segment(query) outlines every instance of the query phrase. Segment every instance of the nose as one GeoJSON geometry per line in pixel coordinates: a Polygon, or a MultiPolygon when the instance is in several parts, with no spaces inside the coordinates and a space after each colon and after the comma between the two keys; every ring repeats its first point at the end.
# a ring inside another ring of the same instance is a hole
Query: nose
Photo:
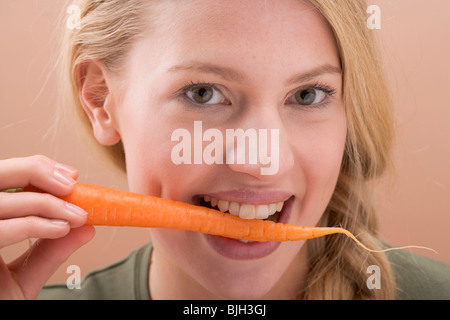
{"type": "Polygon", "coordinates": [[[225,161],[229,168],[235,172],[248,174],[260,180],[268,180],[275,179],[287,174],[294,167],[294,156],[288,138],[289,136],[284,129],[283,124],[277,111],[261,112],[260,108],[258,115],[248,116],[248,120],[239,122],[240,126],[236,129],[226,129],[225,136],[226,140],[225,161]]]}

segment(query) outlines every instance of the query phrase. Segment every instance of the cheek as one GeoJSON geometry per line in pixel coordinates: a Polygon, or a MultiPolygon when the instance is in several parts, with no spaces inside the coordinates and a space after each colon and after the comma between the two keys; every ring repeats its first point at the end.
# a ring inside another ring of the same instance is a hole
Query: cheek
{"type": "Polygon", "coordinates": [[[344,152],[346,136],[346,125],[345,121],[339,121],[328,127],[319,129],[309,140],[301,145],[297,150],[297,155],[298,163],[304,179],[304,191],[303,196],[300,202],[301,209],[299,217],[303,224],[312,225],[316,224],[325,210],[333,194],[340,171],[344,152]]]}
{"type": "Polygon", "coordinates": [[[324,135],[314,146],[311,146],[309,154],[302,154],[306,168],[306,172],[309,173],[309,178],[312,185],[319,184],[317,185],[328,186],[335,182],[340,171],[345,145],[345,130],[341,130],[337,131],[334,131],[324,135]]]}
{"type": "Polygon", "coordinates": [[[130,111],[126,116],[122,118],[121,136],[126,157],[127,175],[130,191],[160,196],[161,186],[161,177],[169,178],[170,168],[167,167],[171,164],[170,159],[170,132],[163,125],[163,121],[156,121],[156,117],[150,114],[130,111]]]}
{"type": "Polygon", "coordinates": [[[163,120],[157,121],[157,119],[163,119],[163,117],[150,114],[142,114],[138,115],[129,115],[122,134],[122,138],[126,154],[127,176],[130,191],[147,194],[160,197],[167,198],[188,202],[192,200],[187,197],[187,191],[200,185],[201,179],[205,178],[205,166],[177,165],[172,161],[172,151],[175,145],[179,143],[172,141],[171,137],[173,132],[181,126],[176,123],[163,120]]]}

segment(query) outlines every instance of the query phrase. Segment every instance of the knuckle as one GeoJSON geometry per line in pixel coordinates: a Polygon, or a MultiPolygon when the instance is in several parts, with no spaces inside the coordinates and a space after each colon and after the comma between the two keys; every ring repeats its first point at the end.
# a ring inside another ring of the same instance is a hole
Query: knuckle
{"type": "Polygon", "coordinates": [[[51,160],[47,157],[43,155],[33,155],[35,156],[31,156],[30,159],[32,163],[33,166],[38,166],[40,167],[49,165],[51,162],[51,160]]]}
{"type": "Polygon", "coordinates": [[[33,216],[26,216],[22,218],[23,224],[23,225],[21,229],[22,235],[26,237],[30,237],[31,234],[32,236],[33,231],[35,228],[37,220],[37,217],[33,216]]]}
{"type": "Polygon", "coordinates": [[[32,181],[37,182],[44,183],[48,179],[51,169],[54,165],[54,161],[47,157],[43,155],[35,155],[28,158],[27,170],[29,177],[32,181]]]}
{"type": "Polygon", "coordinates": [[[38,208],[37,209],[42,212],[43,211],[48,211],[52,209],[52,208],[56,206],[57,207],[61,206],[61,200],[58,199],[52,195],[48,193],[44,193],[40,194],[37,194],[38,198],[37,203],[38,208]]]}
{"type": "Polygon", "coordinates": [[[0,219],[4,219],[4,211],[8,211],[9,204],[10,198],[10,194],[2,192],[0,192],[0,219]]]}
{"type": "Polygon", "coordinates": [[[54,206],[55,198],[51,194],[45,193],[32,193],[26,196],[26,200],[24,197],[24,209],[29,215],[34,214],[41,216],[47,216],[50,212],[54,211],[54,206]],[[28,208],[29,209],[25,209],[25,207],[28,208]]]}
{"type": "Polygon", "coordinates": [[[2,205],[3,202],[4,204],[4,200],[5,202],[8,195],[9,197],[9,194],[5,192],[0,192],[0,209],[2,205]]]}

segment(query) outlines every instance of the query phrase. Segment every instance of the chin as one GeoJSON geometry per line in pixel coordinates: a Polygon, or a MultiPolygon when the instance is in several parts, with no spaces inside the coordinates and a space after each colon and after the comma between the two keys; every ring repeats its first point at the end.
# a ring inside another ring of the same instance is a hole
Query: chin
{"type": "Polygon", "coordinates": [[[259,280],[256,284],[252,282],[248,284],[239,280],[234,283],[229,283],[222,287],[212,289],[215,291],[214,294],[222,299],[227,300],[257,300],[264,299],[269,293],[273,287],[276,281],[269,281],[268,282],[266,278],[259,280]]]}
{"type": "Polygon", "coordinates": [[[198,279],[201,284],[214,296],[220,299],[237,300],[257,300],[267,298],[279,282],[289,265],[288,261],[283,262],[275,258],[273,262],[268,259],[261,259],[250,261],[233,261],[233,263],[228,265],[222,264],[211,267],[217,272],[209,272],[204,279],[198,279]]]}

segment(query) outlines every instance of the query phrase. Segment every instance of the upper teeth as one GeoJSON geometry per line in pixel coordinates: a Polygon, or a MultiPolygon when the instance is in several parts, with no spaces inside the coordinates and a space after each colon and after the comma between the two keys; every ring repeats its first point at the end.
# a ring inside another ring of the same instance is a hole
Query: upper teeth
{"type": "Polygon", "coordinates": [[[241,218],[246,219],[267,219],[269,216],[281,211],[283,207],[284,202],[283,201],[275,203],[259,205],[248,204],[235,202],[232,201],[220,200],[210,196],[205,195],[204,200],[211,203],[211,206],[216,207],[216,205],[221,212],[228,212],[241,218]]]}

